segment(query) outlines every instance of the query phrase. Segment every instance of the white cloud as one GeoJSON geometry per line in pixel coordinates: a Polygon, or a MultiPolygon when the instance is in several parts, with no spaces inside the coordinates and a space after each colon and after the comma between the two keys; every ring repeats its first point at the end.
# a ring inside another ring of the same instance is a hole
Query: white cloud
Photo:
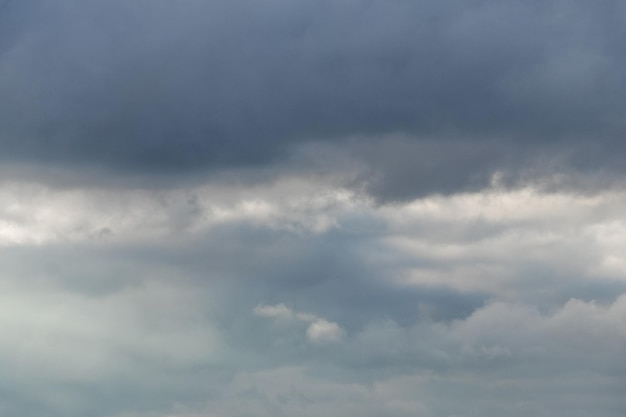
{"type": "Polygon", "coordinates": [[[254,308],[254,313],[258,316],[277,319],[290,319],[298,321],[310,323],[305,333],[308,340],[313,343],[320,344],[336,342],[343,336],[344,332],[338,324],[319,317],[313,314],[307,313],[296,313],[291,309],[281,303],[276,305],[260,305],[254,308]]]}
{"type": "Polygon", "coordinates": [[[262,317],[277,318],[293,318],[294,315],[292,310],[283,304],[272,305],[260,305],[254,308],[254,313],[257,315],[262,317]]]}
{"type": "Polygon", "coordinates": [[[321,234],[337,226],[337,216],[359,204],[358,195],[345,189],[324,185],[317,182],[295,178],[281,181],[262,187],[228,187],[217,184],[207,184],[195,187],[160,191],[92,189],[56,189],[34,183],[6,182],[0,184],[0,245],[7,246],[41,244],[61,242],[142,242],[165,238],[178,238],[208,233],[213,227],[230,224],[247,223],[255,226],[292,232],[321,234]]]}
{"type": "Polygon", "coordinates": [[[309,340],[315,343],[320,343],[335,342],[339,340],[342,336],[343,332],[339,326],[335,323],[322,319],[317,319],[311,323],[307,329],[306,334],[309,340]]]}

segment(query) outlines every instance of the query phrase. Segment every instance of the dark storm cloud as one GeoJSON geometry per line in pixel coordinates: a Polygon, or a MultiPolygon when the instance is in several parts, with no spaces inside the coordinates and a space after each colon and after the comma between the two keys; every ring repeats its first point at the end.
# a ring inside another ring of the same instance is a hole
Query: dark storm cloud
{"type": "Polygon", "coordinates": [[[390,199],[409,194],[483,186],[495,170],[519,171],[516,165],[533,164],[544,151],[567,160],[560,168],[592,170],[610,154],[622,154],[618,141],[623,130],[624,82],[622,51],[624,7],[618,2],[593,3],[574,1],[522,2],[467,1],[262,1],[66,1],[50,2],[35,0],[27,2],[6,2],[1,10],[0,74],[2,159],[6,162],[62,164],[149,175],[158,172],[183,173],[228,167],[269,165],[281,160],[295,145],[312,140],[337,140],[356,135],[376,150],[362,155],[380,176],[369,189],[390,199]],[[405,135],[408,148],[380,138],[397,133],[405,135]],[[425,136],[435,145],[420,146],[425,136]],[[378,158],[381,148],[387,156],[378,158]],[[597,152],[589,158],[589,148],[597,152]]]}

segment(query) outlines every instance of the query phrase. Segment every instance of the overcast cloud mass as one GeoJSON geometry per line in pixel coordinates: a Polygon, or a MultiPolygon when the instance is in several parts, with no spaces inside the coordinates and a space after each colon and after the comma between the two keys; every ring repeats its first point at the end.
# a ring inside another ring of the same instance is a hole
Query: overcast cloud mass
{"type": "Polygon", "coordinates": [[[0,17],[0,417],[410,417],[623,417],[626,413],[626,172],[624,143],[626,99],[626,3],[617,1],[357,0],[1,0],[0,17]]]}

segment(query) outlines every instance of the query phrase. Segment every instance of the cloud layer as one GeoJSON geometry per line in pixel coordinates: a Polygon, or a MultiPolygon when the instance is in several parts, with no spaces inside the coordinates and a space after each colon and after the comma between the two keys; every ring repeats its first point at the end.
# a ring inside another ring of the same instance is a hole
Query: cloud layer
{"type": "Polygon", "coordinates": [[[621,137],[624,130],[624,7],[620,2],[447,0],[439,1],[325,0],[58,0],[0,1],[0,369],[0,416],[33,415],[56,417],[340,417],[624,416],[626,330],[626,194],[621,137]]]}
{"type": "Polygon", "coordinates": [[[151,184],[154,174],[180,178],[181,174],[213,172],[234,168],[266,166],[274,170],[305,143],[324,142],[345,150],[372,167],[364,173],[371,192],[384,198],[401,199],[427,193],[484,187],[498,170],[514,183],[556,173],[594,173],[610,183],[623,172],[616,150],[621,151],[624,99],[624,65],[621,50],[623,8],[617,1],[598,4],[579,1],[520,2],[464,1],[389,2],[360,0],[334,1],[134,1],[62,1],[53,3],[37,0],[27,2],[5,2],[2,12],[3,41],[0,49],[1,139],[4,162],[68,168],[110,176],[121,172],[151,184]],[[429,178],[408,183],[407,178],[429,178]]]}
{"type": "Polygon", "coordinates": [[[4,332],[0,342],[6,378],[2,413],[42,413],[55,416],[177,416],[364,415],[430,416],[511,414],[619,416],[625,409],[621,393],[626,371],[621,365],[626,343],[624,330],[626,283],[621,255],[626,238],[621,207],[626,197],[621,191],[589,196],[522,189],[423,198],[408,203],[380,205],[338,188],[311,193],[303,181],[297,194],[289,181],[267,188],[224,189],[221,197],[213,186],[152,194],[142,191],[119,193],[89,189],[69,191],[15,184],[2,189],[17,198],[12,213],[14,226],[23,230],[19,240],[3,234],[2,320],[4,332]],[[42,194],[52,211],[69,213],[83,228],[41,216],[36,222],[24,214],[42,206],[42,194]],[[181,223],[181,208],[194,201],[193,216],[181,223]],[[107,201],[95,209],[85,201],[107,201]],[[128,204],[135,210],[150,216],[132,216],[128,204]],[[94,237],[93,230],[108,229],[94,237]]]}

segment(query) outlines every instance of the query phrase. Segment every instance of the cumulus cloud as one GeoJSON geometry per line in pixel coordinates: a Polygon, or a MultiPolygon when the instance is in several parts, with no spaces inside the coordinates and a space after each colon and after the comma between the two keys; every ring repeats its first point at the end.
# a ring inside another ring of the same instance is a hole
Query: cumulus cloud
{"type": "Polygon", "coordinates": [[[254,313],[259,316],[278,319],[290,319],[310,323],[306,330],[306,336],[311,343],[323,344],[337,341],[343,336],[343,331],[337,323],[327,321],[327,320],[308,313],[296,313],[282,303],[274,306],[260,305],[254,308],[254,313]]]}
{"type": "Polygon", "coordinates": [[[341,328],[335,323],[329,322],[323,319],[318,319],[313,321],[307,329],[306,334],[309,339],[310,340],[315,343],[334,342],[341,338],[342,334],[341,328]]]}

